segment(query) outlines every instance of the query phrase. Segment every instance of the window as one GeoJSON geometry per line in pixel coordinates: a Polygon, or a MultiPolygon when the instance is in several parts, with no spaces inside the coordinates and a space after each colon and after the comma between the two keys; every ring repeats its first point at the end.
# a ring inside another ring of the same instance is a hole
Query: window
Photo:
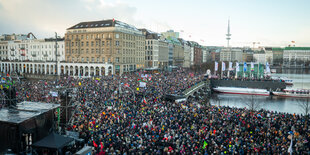
{"type": "Polygon", "coordinates": [[[119,46],[119,41],[115,41],[115,45],[118,46],[119,46]]]}
{"type": "Polygon", "coordinates": [[[104,38],[104,34],[102,34],[102,38],[104,38]]]}
{"type": "Polygon", "coordinates": [[[97,40],[96,42],[96,46],[99,46],[99,42],[97,40]]]}
{"type": "Polygon", "coordinates": [[[81,42],[81,46],[84,46],[84,42],[81,42]]]}
{"type": "Polygon", "coordinates": [[[86,43],[86,46],[89,46],[88,40],[86,43]]]}
{"type": "Polygon", "coordinates": [[[94,49],[91,49],[91,53],[94,53],[94,49]]]}
{"type": "Polygon", "coordinates": [[[97,57],[97,62],[99,62],[99,57],[97,57]]]}
{"type": "Polygon", "coordinates": [[[87,34],[86,37],[87,41],[89,38],[87,34]]]}
{"type": "Polygon", "coordinates": [[[91,46],[93,47],[94,46],[94,42],[92,40],[91,42],[91,46]]]}
{"type": "Polygon", "coordinates": [[[81,35],[81,39],[84,39],[83,35],[81,35]]]}
{"type": "Polygon", "coordinates": [[[102,49],[102,54],[104,54],[104,49],[102,49]]]}
{"type": "Polygon", "coordinates": [[[105,62],[105,58],[103,56],[102,61],[104,64],[105,62]]]}
{"type": "Polygon", "coordinates": [[[84,57],[82,57],[81,60],[81,62],[84,62],[84,57]]]}
{"type": "Polygon", "coordinates": [[[81,49],[81,54],[85,53],[84,52],[84,49],[81,49]]]}
{"type": "Polygon", "coordinates": [[[89,58],[87,57],[86,56],[86,61],[89,62],[89,58]]]}
{"type": "Polygon", "coordinates": [[[119,61],[119,57],[116,57],[115,60],[116,63],[120,62],[119,61]]]}
{"type": "Polygon", "coordinates": [[[92,57],[92,62],[94,62],[94,57],[92,57]]]}
{"type": "Polygon", "coordinates": [[[88,47],[86,50],[86,53],[88,53],[88,47]]]}
{"type": "Polygon", "coordinates": [[[102,46],[104,46],[105,42],[106,41],[102,41],[102,46]]]}
{"type": "Polygon", "coordinates": [[[108,63],[111,63],[111,58],[108,58],[108,63]]]}
{"type": "Polygon", "coordinates": [[[119,34],[115,34],[115,38],[119,39],[117,38],[119,38],[119,34]]]}
{"type": "Polygon", "coordinates": [[[99,53],[99,49],[96,49],[96,53],[99,53]]]}

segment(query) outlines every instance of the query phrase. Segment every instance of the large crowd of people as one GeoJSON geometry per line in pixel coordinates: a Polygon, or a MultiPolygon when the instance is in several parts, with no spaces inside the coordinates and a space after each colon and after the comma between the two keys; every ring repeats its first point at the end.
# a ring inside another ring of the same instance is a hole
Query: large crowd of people
{"type": "Polygon", "coordinates": [[[31,101],[60,103],[60,98],[52,93],[62,88],[75,89],[75,96],[71,99],[78,104],[74,111],[73,117],[67,130],[78,132],[87,145],[92,146],[94,154],[210,154],[287,154],[291,143],[294,153],[301,154],[310,154],[310,137],[309,118],[301,115],[275,112],[263,110],[257,111],[252,111],[245,108],[241,109],[221,106],[207,105],[202,100],[195,98],[190,98],[184,102],[178,103],[167,101],[162,97],[166,94],[178,94],[200,82],[204,77],[203,73],[192,72],[184,69],[177,70],[179,71],[148,74],[142,72],[128,73],[121,76],[114,75],[102,77],[84,78],[64,77],[53,81],[41,80],[25,80],[15,81],[18,101],[26,100],[31,101]],[[140,82],[145,82],[147,87],[140,87],[140,82]]]}

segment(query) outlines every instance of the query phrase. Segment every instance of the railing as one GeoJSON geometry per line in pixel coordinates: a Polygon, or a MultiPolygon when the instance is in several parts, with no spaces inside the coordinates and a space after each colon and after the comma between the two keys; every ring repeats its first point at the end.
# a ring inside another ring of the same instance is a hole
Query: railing
{"type": "Polygon", "coordinates": [[[186,97],[190,95],[194,92],[202,88],[207,84],[209,83],[205,83],[210,81],[202,81],[200,82],[199,83],[195,85],[190,88],[186,89],[183,93],[185,97],[186,95],[186,97]]]}

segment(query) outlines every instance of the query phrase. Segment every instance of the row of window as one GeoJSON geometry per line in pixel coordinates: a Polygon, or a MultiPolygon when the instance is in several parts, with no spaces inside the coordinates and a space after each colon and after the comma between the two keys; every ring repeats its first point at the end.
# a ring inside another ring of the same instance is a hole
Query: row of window
{"type": "MultiPolygon", "coordinates": [[[[98,34],[82,35],[67,35],[67,39],[71,39],[71,40],[75,39],[79,39],[83,40],[85,35],[85,38],[86,40],[91,39],[97,39],[112,38],[112,35],[114,34],[109,33],[107,34],[98,34]]],[[[136,40],[142,40],[144,39],[143,36],[137,36],[126,34],[122,34],[124,35],[116,33],[115,36],[116,39],[122,39],[135,41],[136,40]]]]}
{"type": "Polygon", "coordinates": [[[8,46],[0,46],[0,49],[8,49],[8,46]]]}
{"type": "MultiPolygon", "coordinates": [[[[89,42],[90,44],[90,46],[105,46],[105,45],[108,46],[112,46],[111,41],[101,41],[101,45],[100,44],[99,45],[100,41],[94,41],[96,42],[92,41],[90,42],[86,41],[85,44],[85,46],[89,46],[89,42]]],[[[82,46],[82,47],[84,46],[84,42],[83,41],[81,42],[66,42],[66,45],[67,47],[72,46],[70,47],[78,46],[82,46]]],[[[131,42],[124,42],[124,47],[130,47],[134,48],[136,44],[131,42]]],[[[120,41],[116,40],[114,45],[116,46],[120,46],[121,45],[120,41]]],[[[151,48],[152,50],[152,47],[151,48]]]]}
{"type": "MultiPolygon", "coordinates": [[[[123,49],[123,53],[122,54],[120,49],[116,49],[117,53],[116,54],[130,55],[134,55],[137,54],[137,56],[143,56],[142,54],[144,53],[140,52],[135,53],[135,50],[131,49],[123,49]]],[[[104,54],[105,49],[101,49],[101,50],[97,48],[95,49],[90,49],[90,51],[88,48],[85,49],[85,53],[89,53],[94,54],[94,53],[99,54],[104,54]]],[[[74,49],[70,50],[67,50],[66,53],[69,54],[84,54],[84,49],[74,49]]],[[[112,53],[112,49],[107,49],[106,51],[110,53],[112,53]]]]}
{"type": "MultiPolygon", "coordinates": [[[[45,46],[45,49],[49,48],[47,47],[52,48],[52,47],[50,44],[49,46],[45,45],[46,46],[40,45],[42,46],[38,45],[30,45],[29,48],[32,49],[40,49],[40,46],[42,50],[45,46]]],[[[18,47],[20,51],[21,50],[22,50],[29,47],[28,46],[26,43],[26,46],[22,45],[23,46],[18,45],[20,46],[9,46],[9,49],[14,49],[15,51],[18,47]]],[[[59,45],[58,43],[57,48],[61,48],[59,47],[63,48],[63,45],[59,46],[59,45]]]]}
{"type": "MultiPolygon", "coordinates": [[[[85,57],[87,58],[81,57],[80,59],[76,57],[67,57],[67,61],[70,62],[91,62],[96,63],[94,62],[101,63],[105,63],[106,61],[105,62],[105,57],[102,57],[100,62],[100,58],[98,57],[97,57],[95,62],[95,57],[85,57]]],[[[128,57],[123,57],[122,62],[123,63],[130,63],[141,62],[143,61],[142,58],[128,57]]],[[[115,61],[116,63],[120,63],[121,59],[119,57],[115,57],[115,61]]],[[[109,57],[107,62],[110,63],[112,62],[112,59],[110,58],[109,57]]]]}

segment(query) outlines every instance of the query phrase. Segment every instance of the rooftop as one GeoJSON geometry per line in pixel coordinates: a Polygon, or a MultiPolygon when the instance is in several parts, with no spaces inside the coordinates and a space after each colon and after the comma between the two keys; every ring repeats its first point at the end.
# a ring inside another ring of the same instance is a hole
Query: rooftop
{"type": "Polygon", "coordinates": [[[310,50],[310,47],[285,47],[284,50],[310,50]]]}
{"type": "Polygon", "coordinates": [[[67,29],[67,30],[76,29],[94,28],[111,27],[118,27],[130,29],[137,31],[139,31],[136,27],[120,21],[116,20],[113,20],[109,19],[111,20],[107,20],[93,21],[81,22],[67,29]]]}
{"type": "Polygon", "coordinates": [[[31,118],[39,115],[53,109],[60,107],[60,105],[58,104],[47,103],[33,102],[24,101],[20,103],[17,103],[17,109],[13,109],[5,108],[0,109],[0,122],[4,122],[13,123],[17,124],[25,121],[31,118]]]}

